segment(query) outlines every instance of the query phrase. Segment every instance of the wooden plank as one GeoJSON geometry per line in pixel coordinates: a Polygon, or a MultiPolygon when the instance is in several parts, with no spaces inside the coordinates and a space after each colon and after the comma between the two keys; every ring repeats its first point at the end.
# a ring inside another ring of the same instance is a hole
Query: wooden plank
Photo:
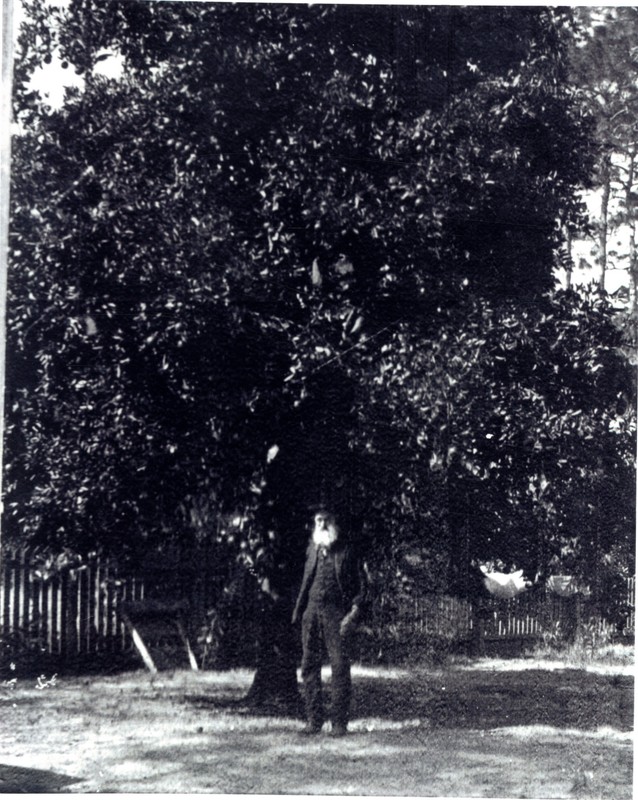
{"type": "Polygon", "coordinates": [[[96,634],[96,651],[100,651],[104,649],[105,639],[104,610],[104,589],[103,585],[104,577],[104,566],[102,560],[98,559],[95,564],[95,610],[94,623],[96,634]]]}
{"type": "Polygon", "coordinates": [[[185,630],[180,619],[178,617],[176,624],[178,631],[187,651],[188,659],[192,671],[200,671],[185,630]]]}
{"type": "Polygon", "coordinates": [[[57,654],[61,653],[60,642],[60,624],[59,620],[60,604],[60,583],[59,576],[54,575],[49,582],[50,590],[50,653],[57,654]]]}
{"type": "Polygon", "coordinates": [[[20,619],[22,600],[22,572],[20,560],[18,559],[14,560],[13,576],[13,597],[12,620],[12,631],[17,632],[20,628],[21,621],[20,619]]]}
{"type": "Polygon", "coordinates": [[[116,588],[111,579],[111,566],[107,561],[105,576],[105,626],[107,641],[107,649],[110,653],[114,650],[116,633],[115,626],[115,594],[116,588]]]}
{"type": "Polygon", "coordinates": [[[110,590],[109,583],[109,565],[107,559],[101,563],[99,592],[100,590],[100,609],[101,621],[100,628],[103,639],[102,650],[106,651],[108,648],[110,628],[109,627],[109,613],[108,602],[110,590]]]}
{"type": "Polygon", "coordinates": [[[88,571],[86,567],[78,571],[78,652],[83,654],[87,652],[88,616],[88,571]]]}
{"type": "Polygon", "coordinates": [[[87,600],[87,595],[88,573],[86,567],[77,570],[77,590],[76,594],[77,600],[77,653],[83,653],[87,652],[88,605],[87,600]]]}
{"type": "Polygon", "coordinates": [[[67,659],[69,655],[69,640],[68,636],[69,624],[69,603],[70,579],[68,571],[64,571],[60,576],[59,581],[59,633],[60,653],[63,659],[67,659]]]}
{"type": "Polygon", "coordinates": [[[6,573],[6,558],[2,558],[0,553],[0,630],[6,629],[5,615],[6,603],[6,583],[5,579],[6,573]]]}
{"type": "Polygon", "coordinates": [[[157,674],[158,670],[141,636],[125,613],[122,613],[123,622],[130,633],[134,644],[140,654],[145,665],[152,674],[157,674]]]}
{"type": "Polygon", "coordinates": [[[13,587],[13,559],[5,558],[2,563],[3,602],[2,607],[2,628],[4,632],[9,633],[11,629],[12,609],[14,588],[13,587]]]}
{"type": "Polygon", "coordinates": [[[97,560],[95,566],[95,578],[94,601],[95,612],[94,613],[94,627],[96,638],[95,648],[97,652],[103,648],[104,637],[103,628],[103,563],[101,560],[97,560]]]}
{"type": "Polygon", "coordinates": [[[129,599],[129,581],[124,581],[121,587],[121,592],[117,598],[117,604],[116,611],[118,623],[118,643],[121,650],[125,650],[127,642],[127,631],[125,623],[122,617],[122,604],[129,599]]]}
{"type": "Polygon", "coordinates": [[[47,646],[47,622],[44,615],[44,597],[45,593],[44,588],[44,582],[39,575],[34,575],[33,584],[33,602],[34,622],[37,628],[38,634],[38,640],[41,645],[47,646]]]}
{"type": "Polygon", "coordinates": [[[67,656],[72,658],[76,656],[78,652],[78,644],[80,639],[79,630],[79,608],[78,597],[80,584],[78,571],[68,570],[66,617],[65,622],[66,634],[67,656]]]}
{"type": "Polygon", "coordinates": [[[95,624],[96,606],[96,578],[97,566],[94,561],[88,565],[85,582],[86,594],[85,593],[86,611],[86,630],[85,637],[87,653],[93,653],[96,647],[96,628],[95,624]]]}
{"type": "Polygon", "coordinates": [[[32,584],[30,570],[27,553],[24,552],[21,566],[22,576],[22,595],[21,624],[22,630],[26,632],[29,628],[31,617],[32,595],[32,584]]]}
{"type": "Polygon", "coordinates": [[[100,612],[101,618],[100,629],[103,640],[101,649],[107,652],[109,637],[108,599],[109,593],[109,580],[108,561],[101,562],[100,577],[100,612]]]}

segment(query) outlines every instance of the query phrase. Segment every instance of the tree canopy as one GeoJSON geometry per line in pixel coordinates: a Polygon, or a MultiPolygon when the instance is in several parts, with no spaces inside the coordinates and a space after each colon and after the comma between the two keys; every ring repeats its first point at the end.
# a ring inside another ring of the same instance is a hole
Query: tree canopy
{"type": "Polygon", "coordinates": [[[137,555],[170,536],[234,537],[255,569],[289,592],[304,543],[307,507],[321,500],[337,504],[374,559],[414,544],[435,564],[427,579],[443,587],[473,559],[497,556],[536,574],[567,558],[587,569],[620,542],[631,550],[632,384],[605,301],[556,291],[554,273],[563,225],[581,223],[576,189],[590,182],[592,118],[566,79],[570,12],[539,7],[322,6],[72,1],[58,12],[37,0],[29,8],[16,69],[15,112],[21,130],[14,143],[9,291],[5,519],[9,538],[84,551],[99,547],[137,555]],[[62,108],[50,108],[28,85],[33,68],[57,57],[84,76],[83,89],[68,89],[62,108]],[[106,79],[96,68],[110,51],[123,59],[122,78],[106,79]],[[217,524],[230,513],[241,521],[234,527],[217,524]],[[604,489],[604,505],[591,501],[604,489]]]}

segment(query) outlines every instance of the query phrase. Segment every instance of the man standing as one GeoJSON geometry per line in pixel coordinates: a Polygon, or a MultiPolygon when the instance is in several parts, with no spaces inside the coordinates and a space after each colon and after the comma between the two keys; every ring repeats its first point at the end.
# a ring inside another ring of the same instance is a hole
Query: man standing
{"type": "Polygon", "coordinates": [[[303,579],[293,614],[293,624],[301,617],[303,654],[301,668],[307,725],[302,733],[311,735],[320,733],[324,720],[321,674],[323,648],[325,644],[331,666],[332,682],[332,736],[344,736],[347,731],[351,691],[350,663],[348,653],[349,636],[359,615],[365,594],[365,578],[361,566],[350,545],[341,536],[334,514],[327,510],[319,510],[314,517],[314,529],[307,551],[303,579]]]}

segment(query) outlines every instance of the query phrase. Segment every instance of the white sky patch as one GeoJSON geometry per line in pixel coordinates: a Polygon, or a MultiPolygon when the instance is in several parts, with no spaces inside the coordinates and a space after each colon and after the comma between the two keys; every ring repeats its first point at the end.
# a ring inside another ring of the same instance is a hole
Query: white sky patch
{"type": "MultiPolygon", "coordinates": [[[[41,94],[52,108],[56,109],[62,107],[66,88],[76,87],[81,90],[84,88],[84,78],[76,73],[73,64],[64,69],[59,54],[54,52],[51,64],[44,64],[35,70],[30,84],[31,88],[41,94]]],[[[122,77],[124,65],[124,60],[119,53],[103,50],[95,55],[104,58],[94,66],[93,73],[112,79],[118,79],[122,77]]],[[[20,0],[14,0],[13,11],[13,40],[17,43],[20,24],[25,21],[24,9],[20,0]]],[[[69,5],[69,0],[49,0],[49,5],[64,8],[69,5]]]]}
{"type": "Polygon", "coordinates": [[[47,99],[49,105],[57,109],[63,104],[65,88],[74,86],[78,88],[83,88],[84,82],[81,76],[76,75],[72,68],[63,69],[59,59],[55,59],[51,64],[35,69],[30,85],[33,90],[38,92],[42,97],[47,99]]]}
{"type": "MultiPolygon", "coordinates": [[[[628,225],[609,225],[607,248],[607,267],[605,273],[605,288],[612,295],[621,288],[628,289],[630,285],[630,277],[628,269],[628,256],[630,249],[630,237],[633,235],[628,225]]],[[[599,243],[594,235],[573,239],[571,252],[574,263],[574,268],[571,275],[572,286],[586,286],[593,283],[599,285],[601,278],[601,267],[599,263],[599,243]]],[[[602,212],[602,189],[580,191],[579,195],[591,220],[600,221],[602,212]]],[[[611,217],[618,216],[622,211],[623,187],[617,181],[612,182],[609,211],[611,217]]],[[[559,269],[555,272],[562,286],[566,285],[567,277],[564,269],[559,269]]],[[[614,165],[622,170],[624,164],[622,156],[615,154],[614,165]]]]}
{"type": "MultiPolygon", "coordinates": [[[[63,103],[66,88],[75,87],[82,90],[85,84],[83,76],[76,73],[72,65],[64,69],[59,57],[54,57],[51,64],[41,66],[35,70],[30,86],[44,97],[52,108],[59,108],[63,103]]],[[[105,51],[97,55],[103,55],[108,56],[103,60],[99,61],[94,68],[93,73],[112,79],[119,79],[123,73],[123,59],[120,54],[105,51]]]]}

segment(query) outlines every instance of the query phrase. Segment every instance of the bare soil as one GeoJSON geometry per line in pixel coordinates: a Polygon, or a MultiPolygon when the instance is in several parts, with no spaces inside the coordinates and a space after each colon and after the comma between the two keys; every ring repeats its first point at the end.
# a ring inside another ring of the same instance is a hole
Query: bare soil
{"type": "Polygon", "coordinates": [[[31,680],[0,688],[0,792],[91,793],[95,792],[392,795],[439,797],[600,798],[619,800],[632,797],[634,679],[633,668],[573,669],[548,662],[486,659],[440,670],[353,667],[353,717],[348,737],[332,740],[327,731],[308,740],[298,736],[303,721],[273,711],[259,713],[241,704],[253,676],[249,671],[213,672],[166,671],[155,677],[141,670],[113,676],[64,678],[39,690],[31,680]]]}

